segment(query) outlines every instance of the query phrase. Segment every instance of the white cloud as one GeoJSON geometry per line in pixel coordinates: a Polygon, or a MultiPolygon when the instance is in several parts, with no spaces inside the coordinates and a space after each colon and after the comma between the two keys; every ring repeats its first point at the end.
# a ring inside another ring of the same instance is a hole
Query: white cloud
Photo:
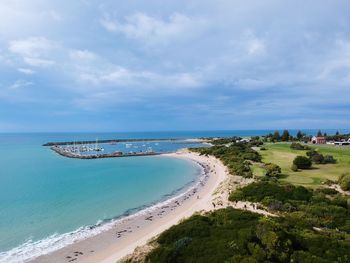
{"type": "Polygon", "coordinates": [[[52,50],[58,46],[55,42],[51,41],[44,37],[29,37],[25,39],[23,39],[10,41],[9,44],[9,50],[14,53],[18,54],[24,57],[38,57],[52,50]]]}
{"type": "Polygon", "coordinates": [[[17,80],[17,81],[8,87],[8,89],[13,90],[15,90],[26,87],[27,86],[33,85],[33,83],[28,81],[22,80],[17,80]]]}
{"type": "Polygon", "coordinates": [[[90,51],[86,50],[71,50],[69,53],[70,58],[76,60],[94,60],[97,56],[96,54],[90,51]]]}
{"type": "Polygon", "coordinates": [[[160,44],[168,43],[171,41],[196,37],[203,31],[207,24],[203,19],[197,19],[179,13],[175,13],[166,20],[159,19],[148,15],[144,13],[135,13],[125,18],[125,23],[121,23],[118,21],[105,18],[100,21],[102,26],[109,31],[124,34],[127,38],[139,40],[147,43],[148,44],[160,44]]]}
{"type": "Polygon", "coordinates": [[[50,66],[56,63],[54,62],[56,61],[46,59],[36,58],[24,57],[23,59],[25,63],[26,63],[31,66],[35,66],[42,67],[50,66]]]}
{"type": "Polygon", "coordinates": [[[137,71],[118,66],[114,66],[113,70],[106,70],[84,71],[77,73],[78,80],[87,83],[93,84],[99,87],[97,90],[105,89],[106,90],[110,89],[103,86],[107,85],[114,89],[118,89],[122,87],[133,87],[133,90],[138,89],[157,89],[161,87],[162,89],[185,88],[194,88],[199,87],[203,84],[199,74],[187,72],[165,74],[149,71],[137,71]]]}
{"type": "Polygon", "coordinates": [[[31,69],[27,68],[18,68],[17,70],[22,73],[29,75],[31,75],[35,73],[36,72],[31,69]]]}
{"type": "Polygon", "coordinates": [[[175,75],[170,77],[170,79],[173,79],[175,83],[176,86],[183,87],[198,87],[202,85],[204,85],[203,84],[199,78],[199,77],[194,74],[188,73],[182,73],[180,74],[175,74],[175,75]]]}
{"type": "Polygon", "coordinates": [[[328,55],[320,64],[321,69],[319,75],[317,76],[321,81],[334,80],[338,83],[345,81],[346,84],[350,85],[350,42],[342,39],[338,39],[335,41],[334,48],[326,55],[328,55]]]}
{"type": "Polygon", "coordinates": [[[59,22],[63,20],[62,16],[55,10],[50,10],[42,12],[42,16],[45,18],[47,17],[53,19],[55,21],[59,22]]]}
{"type": "Polygon", "coordinates": [[[34,66],[39,66],[43,67],[48,66],[55,64],[53,60],[49,58],[52,54],[51,54],[57,47],[58,49],[58,44],[44,37],[28,37],[28,38],[17,40],[13,40],[9,42],[9,50],[13,53],[22,57],[23,61],[29,65],[34,66]]]}
{"type": "Polygon", "coordinates": [[[265,47],[264,42],[259,39],[255,38],[250,40],[247,47],[248,51],[248,53],[253,55],[257,54],[261,54],[264,53],[265,49],[265,47]]]}

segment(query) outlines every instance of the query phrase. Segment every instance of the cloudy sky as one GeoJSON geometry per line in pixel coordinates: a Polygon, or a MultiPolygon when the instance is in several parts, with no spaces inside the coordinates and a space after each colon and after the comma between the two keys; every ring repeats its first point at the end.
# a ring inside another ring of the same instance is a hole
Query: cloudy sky
{"type": "Polygon", "coordinates": [[[178,0],[174,1],[154,0],[132,0],[126,1],[100,0],[0,0],[0,131],[133,131],[156,130],[193,130],[289,128],[350,128],[350,2],[346,0],[299,1],[263,0],[178,0]]]}

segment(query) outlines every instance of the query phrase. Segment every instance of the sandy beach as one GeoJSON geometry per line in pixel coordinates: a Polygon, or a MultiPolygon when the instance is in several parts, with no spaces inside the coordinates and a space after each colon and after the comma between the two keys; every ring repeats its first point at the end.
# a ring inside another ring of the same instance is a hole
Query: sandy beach
{"type": "Polygon", "coordinates": [[[177,224],[181,220],[190,216],[195,212],[206,211],[226,206],[222,201],[226,198],[221,198],[223,191],[220,190],[223,186],[228,174],[226,167],[218,160],[211,156],[207,157],[184,150],[184,151],[163,155],[178,158],[183,158],[195,162],[202,167],[203,172],[198,182],[185,193],[177,197],[171,199],[152,209],[147,209],[136,214],[117,221],[109,230],[83,240],[78,241],[70,245],[46,255],[43,255],[30,262],[105,262],[116,262],[134,251],[136,247],[144,245],[148,241],[173,225],[177,224]]]}

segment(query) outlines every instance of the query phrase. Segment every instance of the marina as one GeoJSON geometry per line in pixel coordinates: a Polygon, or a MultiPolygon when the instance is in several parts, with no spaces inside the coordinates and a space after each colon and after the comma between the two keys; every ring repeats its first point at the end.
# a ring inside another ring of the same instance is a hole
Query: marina
{"type": "Polygon", "coordinates": [[[206,145],[203,140],[193,139],[143,139],[121,140],[100,140],[96,139],[95,141],[79,141],[57,142],[53,142],[45,143],[44,146],[50,146],[51,150],[62,156],[70,158],[87,159],[107,158],[126,157],[146,156],[163,154],[173,152],[181,148],[194,147],[205,147],[206,145]]]}
{"type": "MultiPolygon", "coordinates": [[[[111,139],[99,140],[99,143],[107,143],[114,144],[122,142],[146,142],[165,141],[176,141],[191,140],[191,139],[171,138],[160,138],[158,139],[111,139]]],[[[59,146],[67,145],[71,145],[90,144],[94,144],[95,142],[96,141],[88,140],[83,140],[79,141],[75,141],[55,142],[48,142],[42,145],[45,146],[54,146],[61,145],[59,146]]]]}
{"type": "Polygon", "coordinates": [[[78,151],[69,150],[69,149],[58,146],[52,146],[51,149],[60,155],[66,157],[70,158],[87,159],[107,158],[120,157],[128,157],[143,156],[158,155],[161,153],[151,152],[153,151],[145,152],[135,152],[125,153],[118,151],[110,153],[96,154],[90,154],[84,155],[82,154],[78,151]]]}

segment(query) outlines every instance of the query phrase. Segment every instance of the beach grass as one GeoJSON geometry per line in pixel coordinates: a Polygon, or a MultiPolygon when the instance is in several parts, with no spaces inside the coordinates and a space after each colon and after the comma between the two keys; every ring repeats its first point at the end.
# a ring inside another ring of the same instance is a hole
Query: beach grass
{"type": "MultiPolygon", "coordinates": [[[[289,143],[278,143],[265,145],[266,150],[259,151],[262,156],[262,161],[275,163],[281,167],[283,176],[280,180],[298,185],[301,185],[309,187],[316,187],[321,185],[325,180],[337,180],[341,174],[350,171],[350,147],[342,147],[330,145],[308,145],[324,155],[332,155],[337,160],[337,164],[321,164],[319,165],[313,164],[312,169],[304,170],[300,170],[296,172],[292,171],[291,166],[293,161],[296,156],[301,155],[306,156],[306,150],[297,150],[291,149],[289,143]]],[[[258,176],[263,173],[255,163],[253,166],[254,175],[258,176]]]]}

